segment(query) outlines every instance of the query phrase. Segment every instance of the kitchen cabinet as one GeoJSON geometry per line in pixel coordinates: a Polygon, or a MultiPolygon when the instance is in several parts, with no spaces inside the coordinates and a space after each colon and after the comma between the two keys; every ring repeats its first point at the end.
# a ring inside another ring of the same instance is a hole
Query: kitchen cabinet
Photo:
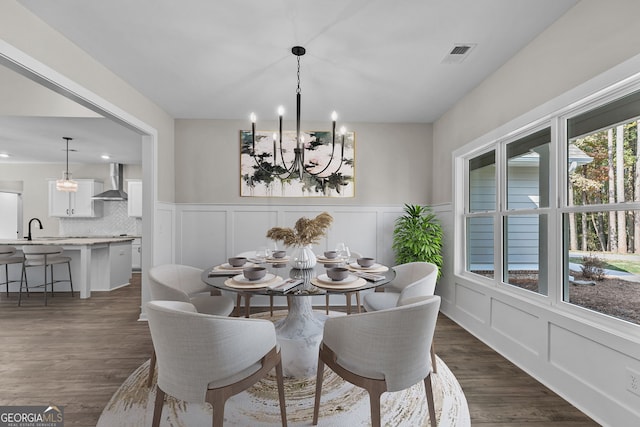
{"type": "Polygon", "coordinates": [[[65,192],[56,190],[56,180],[48,180],[49,204],[49,217],[98,217],[102,216],[102,201],[93,201],[92,197],[96,194],[103,191],[103,182],[91,179],[76,179],[78,186],[78,192],[65,192]]]}
{"type": "Polygon", "coordinates": [[[141,270],[141,238],[137,238],[132,241],[131,248],[131,254],[132,256],[131,261],[131,265],[132,269],[137,271],[141,270]]]}
{"type": "Polygon", "coordinates": [[[142,180],[127,180],[128,200],[128,216],[133,217],[142,217],[142,180]]]}
{"type": "Polygon", "coordinates": [[[129,284],[132,270],[131,265],[132,253],[131,255],[132,247],[131,242],[118,242],[109,244],[110,279],[110,290],[124,285],[129,284]]]}

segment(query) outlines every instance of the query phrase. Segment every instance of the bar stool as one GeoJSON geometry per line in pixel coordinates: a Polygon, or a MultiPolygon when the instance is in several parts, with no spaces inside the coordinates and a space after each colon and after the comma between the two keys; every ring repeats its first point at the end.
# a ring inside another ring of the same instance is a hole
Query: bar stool
{"type": "Polygon", "coordinates": [[[0,282],[0,286],[2,285],[6,285],[6,290],[7,298],[9,295],[9,283],[20,282],[17,280],[9,280],[8,266],[11,264],[22,264],[24,258],[21,256],[12,256],[16,253],[16,248],[12,246],[0,246],[0,266],[4,265],[5,269],[5,282],[0,282]]]}
{"type": "MultiPolygon", "coordinates": [[[[62,247],[55,245],[25,245],[23,248],[24,257],[23,266],[23,274],[25,286],[28,292],[28,288],[26,269],[32,267],[42,266],[44,273],[44,283],[34,287],[44,287],[44,299],[45,307],[47,304],[47,285],[51,284],[51,293],[53,298],[54,292],[53,284],[59,282],[70,282],[72,298],[74,296],[73,291],[73,286],[70,267],[71,257],[61,256],[64,251],[62,247]],[[53,266],[57,264],[64,264],[66,263],[68,267],[68,279],[54,280],[53,275],[53,266]],[[50,267],[50,281],[48,281],[47,267],[50,267]]],[[[18,306],[21,306],[22,284],[22,278],[21,281],[18,306]]]]}

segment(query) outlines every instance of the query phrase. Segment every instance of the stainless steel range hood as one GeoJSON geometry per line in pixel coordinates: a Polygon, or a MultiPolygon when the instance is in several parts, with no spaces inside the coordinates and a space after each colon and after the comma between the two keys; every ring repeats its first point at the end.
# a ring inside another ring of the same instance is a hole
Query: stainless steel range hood
{"type": "Polygon", "coordinates": [[[110,175],[113,188],[112,190],[108,190],[98,194],[91,198],[95,200],[112,201],[124,201],[128,200],[127,193],[124,192],[123,187],[123,165],[118,163],[110,163],[110,175]]]}

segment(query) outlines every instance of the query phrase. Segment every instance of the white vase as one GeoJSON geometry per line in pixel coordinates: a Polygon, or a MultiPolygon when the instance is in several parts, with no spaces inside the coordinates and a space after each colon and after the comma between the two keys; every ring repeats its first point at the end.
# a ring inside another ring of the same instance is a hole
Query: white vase
{"type": "Polygon", "coordinates": [[[302,247],[296,247],[293,251],[290,258],[289,265],[294,268],[299,269],[309,269],[315,267],[317,260],[315,255],[310,244],[302,247]]]}

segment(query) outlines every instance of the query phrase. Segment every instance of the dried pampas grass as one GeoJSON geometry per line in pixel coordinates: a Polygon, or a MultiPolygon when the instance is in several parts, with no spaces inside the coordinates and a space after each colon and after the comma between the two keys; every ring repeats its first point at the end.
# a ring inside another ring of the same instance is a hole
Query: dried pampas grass
{"type": "Polygon", "coordinates": [[[333,217],[325,211],[312,220],[305,217],[299,218],[295,224],[294,229],[281,227],[275,227],[270,229],[267,233],[266,237],[276,241],[281,241],[287,246],[304,246],[318,243],[325,234],[327,230],[333,221],[333,217]]]}

